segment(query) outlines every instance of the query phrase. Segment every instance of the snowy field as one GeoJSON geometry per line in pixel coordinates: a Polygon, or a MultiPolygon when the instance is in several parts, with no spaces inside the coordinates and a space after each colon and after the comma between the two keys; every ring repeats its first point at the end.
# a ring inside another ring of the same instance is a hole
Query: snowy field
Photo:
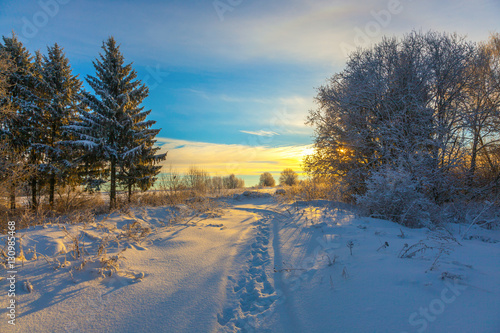
{"type": "Polygon", "coordinates": [[[436,230],[406,228],[391,222],[358,216],[353,209],[343,204],[321,201],[281,204],[268,193],[248,193],[210,204],[211,210],[201,215],[185,204],[174,207],[136,208],[126,213],[115,213],[86,225],[46,225],[19,231],[25,261],[19,261],[16,285],[16,326],[8,324],[8,294],[7,270],[2,270],[0,285],[0,332],[500,332],[500,231],[472,227],[463,238],[467,226],[447,225],[436,230]]]}

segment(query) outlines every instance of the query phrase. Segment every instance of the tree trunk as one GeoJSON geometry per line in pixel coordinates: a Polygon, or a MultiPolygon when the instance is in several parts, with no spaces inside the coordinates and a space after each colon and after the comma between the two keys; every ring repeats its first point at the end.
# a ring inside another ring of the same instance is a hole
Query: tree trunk
{"type": "Polygon", "coordinates": [[[16,187],[14,183],[11,183],[10,190],[10,208],[11,210],[15,210],[16,208],[16,187]]]}
{"type": "Polygon", "coordinates": [[[485,146],[484,142],[481,136],[479,136],[479,144],[480,142],[482,149],[483,147],[485,151],[484,153],[485,155],[492,172],[495,173],[497,172],[497,168],[493,162],[488,151],[485,146]]]}
{"type": "Polygon", "coordinates": [[[52,209],[54,205],[54,199],[55,187],[56,179],[54,174],[51,174],[49,182],[49,200],[50,208],[52,209]]]}
{"type": "Polygon", "coordinates": [[[479,130],[475,129],[474,131],[474,135],[471,154],[471,161],[469,171],[468,179],[469,185],[472,185],[472,183],[476,169],[477,154],[480,136],[479,135],[479,130]]]}
{"type": "Polygon", "coordinates": [[[37,187],[37,182],[36,177],[33,177],[31,181],[31,193],[32,209],[35,210],[38,208],[37,201],[37,190],[36,185],[37,187]]]}
{"type": "Polygon", "coordinates": [[[110,173],[111,171],[110,180],[110,209],[112,209],[116,207],[116,161],[113,157],[111,160],[110,173]]]}
{"type": "Polygon", "coordinates": [[[131,202],[132,190],[132,184],[129,183],[128,186],[128,200],[129,204],[131,202]]]}

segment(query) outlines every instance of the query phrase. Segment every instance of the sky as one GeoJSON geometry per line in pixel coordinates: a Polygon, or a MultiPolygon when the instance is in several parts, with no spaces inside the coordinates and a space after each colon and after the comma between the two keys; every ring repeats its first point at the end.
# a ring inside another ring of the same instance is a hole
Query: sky
{"type": "Polygon", "coordinates": [[[369,47],[386,36],[401,36],[414,30],[456,32],[473,41],[485,41],[492,32],[500,32],[500,0],[447,0],[441,1],[419,0],[368,0],[358,1],[336,0],[186,0],[182,1],[160,0],[54,0],[24,1],[0,0],[0,33],[7,37],[14,31],[30,51],[46,52],[46,47],[57,42],[64,49],[74,71],[82,79],[95,73],[92,62],[102,50],[102,42],[110,36],[115,37],[127,62],[131,62],[139,77],[150,89],[149,97],[144,101],[145,108],[153,110],[148,118],[157,121],[155,128],[162,128],[157,138],[164,151],[169,151],[164,166],[184,173],[190,166],[199,166],[214,175],[224,176],[233,173],[245,179],[247,185],[255,185],[261,172],[270,172],[278,179],[280,171],[289,167],[300,173],[303,156],[311,152],[315,129],[305,124],[309,111],[315,109],[316,89],[326,83],[327,79],[343,69],[349,53],[359,47],[369,47]]]}

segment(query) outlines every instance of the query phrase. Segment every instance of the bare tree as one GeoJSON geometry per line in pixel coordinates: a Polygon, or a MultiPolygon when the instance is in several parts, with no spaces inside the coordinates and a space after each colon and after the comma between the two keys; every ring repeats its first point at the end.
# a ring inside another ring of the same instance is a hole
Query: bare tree
{"type": "Polygon", "coordinates": [[[209,186],[210,178],[208,172],[195,166],[191,166],[188,172],[185,176],[186,185],[191,189],[197,191],[201,193],[205,193],[209,186]]]}
{"type": "Polygon", "coordinates": [[[240,178],[238,178],[233,174],[232,174],[227,177],[224,177],[223,179],[224,187],[228,189],[233,189],[240,188],[244,187],[244,180],[240,178]]]}
{"type": "Polygon", "coordinates": [[[428,74],[427,83],[429,87],[429,99],[427,105],[433,110],[434,132],[432,144],[432,183],[431,187],[433,200],[440,202],[450,199],[449,186],[446,182],[451,172],[466,159],[468,152],[465,148],[464,141],[465,140],[463,122],[464,112],[462,105],[467,95],[467,88],[472,76],[468,66],[473,62],[476,51],[474,44],[455,34],[450,35],[431,32],[425,35],[425,56],[428,64],[425,69],[428,74]]]}
{"type": "Polygon", "coordinates": [[[219,176],[215,176],[211,178],[211,189],[216,193],[220,194],[223,189],[224,189],[224,185],[223,178],[219,176]]]}
{"type": "Polygon", "coordinates": [[[471,183],[477,174],[478,162],[481,158],[485,161],[481,164],[496,178],[500,176],[498,164],[492,156],[492,152],[500,146],[500,38],[500,34],[494,34],[487,43],[481,43],[478,49],[478,53],[474,62],[470,64],[471,79],[467,91],[467,99],[465,102],[465,125],[470,135],[470,162],[468,172],[468,179],[471,183]]]}
{"type": "Polygon", "coordinates": [[[260,177],[259,185],[264,186],[268,186],[272,187],[275,186],[275,181],[271,173],[267,172],[264,172],[260,177]]]}
{"type": "Polygon", "coordinates": [[[292,186],[297,184],[298,182],[298,174],[290,168],[287,168],[282,171],[279,179],[280,183],[280,184],[285,185],[292,186]]]}
{"type": "Polygon", "coordinates": [[[179,174],[170,164],[169,170],[166,177],[167,182],[170,192],[175,193],[182,187],[183,182],[184,182],[181,174],[179,174]]]}

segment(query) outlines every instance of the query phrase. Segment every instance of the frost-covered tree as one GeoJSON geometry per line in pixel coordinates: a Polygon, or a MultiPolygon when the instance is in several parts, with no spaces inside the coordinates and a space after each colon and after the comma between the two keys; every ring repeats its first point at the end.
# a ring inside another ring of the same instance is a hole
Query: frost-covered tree
{"type": "Polygon", "coordinates": [[[15,116],[10,104],[10,100],[8,97],[8,80],[14,70],[14,66],[7,54],[2,52],[0,55],[0,131],[0,184],[7,187],[11,200],[10,204],[12,209],[15,209],[15,189],[7,184],[12,182],[9,175],[13,163],[10,151],[12,148],[12,135],[11,133],[13,120],[15,116]]]}
{"type": "MultiPolygon", "coordinates": [[[[137,144],[142,145],[142,150],[137,154],[136,154],[126,163],[121,164],[120,171],[117,176],[120,184],[127,188],[129,202],[131,201],[132,191],[134,187],[138,187],[141,191],[145,191],[152,187],[157,179],[157,175],[161,172],[162,166],[158,164],[166,158],[166,154],[156,154],[162,148],[153,146],[155,142],[154,137],[161,131],[147,128],[156,122],[153,121],[149,126],[147,122],[139,121],[136,129],[137,135],[137,144]]],[[[150,111],[144,113],[143,117],[145,118],[150,111]]]]}
{"type": "Polygon", "coordinates": [[[267,172],[265,172],[260,176],[259,185],[262,186],[268,186],[272,187],[275,186],[275,181],[271,173],[267,172]]]}
{"type": "Polygon", "coordinates": [[[66,143],[72,139],[69,132],[64,127],[75,122],[77,115],[77,107],[81,86],[81,82],[76,75],[73,75],[69,62],[64,53],[62,48],[56,44],[48,49],[47,55],[42,57],[38,70],[40,74],[39,78],[40,102],[42,106],[42,116],[43,136],[37,146],[38,150],[43,152],[44,158],[40,166],[40,174],[49,182],[49,204],[53,206],[56,183],[61,183],[67,180],[74,170],[71,163],[77,156],[71,146],[66,143]]]}
{"type": "Polygon", "coordinates": [[[418,227],[426,224],[430,221],[429,210],[432,205],[422,192],[419,183],[412,174],[403,168],[395,169],[389,168],[385,170],[375,171],[371,176],[367,182],[367,191],[361,196],[357,196],[357,204],[366,211],[369,215],[394,221],[410,227],[418,227]]]}
{"type": "Polygon", "coordinates": [[[8,80],[15,70],[14,64],[6,54],[0,53],[0,183],[2,192],[6,191],[10,199],[10,208],[15,210],[15,187],[11,185],[19,182],[19,178],[15,170],[19,168],[21,158],[13,158],[16,157],[12,152],[13,148],[12,142],[13,138],[11,132],[12,128],[12,124],[16,115],[10,104],[8,85],[8,80]]]}
{"type": "Polygon", "coordinates": [[[8,135],[10,130],[8,126],[12,120],[15,116],[15,112],[11,108],[10,102],[8,99],[8,80],[12,74],[15,69],[14,65],[10,58],[7,54],[0,53],[0,113],[0,135],[8,135]]]}
{"type": "Polygon", "coordinates": [[[290,168],[286,168],[281,172],[280,176],[279,181],[281,185],[285,185],[292,186],[297,184],[298,182],[298,174],[290,168]]]}
{"type": "Polygon", "coordinates": [[[491,153],[500,147],[500,34],[493,34],[488,42],[479,44],[476,57],[469,65],[469,69],[471,74],[471,79],[467,88],[466,99],[464,105],[465,110],[464,125],[469,134],[470,142],[470,156],[468,170],[468,175],[469,185],[472,185],[478,175],[487,181],[492,176],[497,182],[500,178],[500,166],[491,153]]]}
{"type": "Polygon", "coordinates": [[[476,51],[474,44],[455,34],[450,35],[430,32],[423,36],[424,40],[423,56],[427,64],[424,68],[427,73],[426,83],[429,87],[429,99],[427,103],[428,107],[433,110],[433,131],[431,157],[431,173],[426,177],[431,179],[429,193],[432,199],[439,203],[449,200],[456,184],[449,180],[467,157],[469,152],[465,147],[463,121],[464,113],[463,102],[466,98],[469,84],[472,74],[469,70],[469,64],[473,62],[476,51]]]}
{"type": "Polygon", "coordinates": [[[148,88],[137,79],[137,75],[130,64],[125,64],[123,56],[114,38],[111,37],[103,43],[102,48],[104,52],[93,63],[96,70],[96,76],[87,76],[86,81],[92,88],[95,94],[88,92],[83,92],[82,105],[89,109],[81,109],[80,118],[80,123],[69,127],[77,137],[74,143],[86,149],[89,153],[86,163],[92,168],[93,164],[103,160],[107,163],[105,176],[110,178],[110,207],[116,207],[116,192],[118,183],[129,186],[139,185],[143,188],[150,186],[154,181],[154,176],[159,173],[159,168],[153,165],[165,158],[165,154],[154,154],[158,150],[154,146],[154,137],[159,131],[150,128],[156,122],[144,120],[151,111],[145,111],[141,104],[148,95],[148,88]]]}
{"type": "MultiPolygon", "coordinates": [[[[8,151],[13,154],[9,158],[13,163],[21,157],[24,163],[29,167],[30,171],[31,203],[33,208],[36,208],[37,202],[37,189],[38,181],[36,169],[39,163],[41,157],[36,145],[40,141],[42,135],[40,104],[37,103],[37,87],[36,73],[32,55],[17,38],[15,34],[11,37],[3,37],[3,44],[0,45],[0,52],[3,57],[7,57],[12,65],[6,74],[7,92],[1,102],[2,106],[8,104],[15,114],[2,124],[5,139],[9,147],[8,151]]],[[[12,181],[10,193],[11,208],[15,208],[16,188],[21,184],[20,179],[12,181]]]]}
{"type": "Polygon", "coordinates": [[[425,34],[413,32],[401,39],[387,38],[370,49],[359,50],[350,55],[345,69],[331,78],[326,85],[319,88],[316,100],[319,107],[310,113],[309,123],[316,128],[315,153],[305,159],[306,170],[314,176],[329,177],[342,182],[348,195],[362,195],[366,189],[366,183],[374,171],[390,168],[394,170],[403,167],[416,177],[426,183],[421,185],[435,201],[447,200],[451,183],[447,182],[465,158],[462,104],[465,98],[467,84],[470,78],[467,65],[474,56],[474,45],[455,35],[442,34],[431,32],[425,34]]]}

